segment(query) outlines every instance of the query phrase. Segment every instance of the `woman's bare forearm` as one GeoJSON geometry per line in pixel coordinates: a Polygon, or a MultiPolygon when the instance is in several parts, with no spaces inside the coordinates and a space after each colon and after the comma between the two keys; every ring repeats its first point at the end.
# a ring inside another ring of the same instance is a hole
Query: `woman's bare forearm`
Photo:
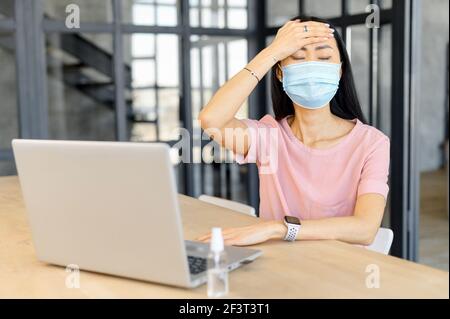
{"type": "MultiPolygon", "coordinates": [[[[298,240],[338,240],[354,244],[367,245],[371,244],[380,226],[385,208],[386,202],[382,195],[376,194],[365,194],[358,198],[353,215],[344,217],[335,217],[313,220],[302,220],[302,224],[301,229],[297,237],[298,240]]],[[[286,227],[283,222],[279,221],[268,225],[272,227],[272,231],[276,235],[275,238],[283,238],[286,232],[286,227]]]]}
{"type": "MultiPolygon", "coordinates": [[[[258,84],[258,80],[248,71],[243,69],[228,81],[217,91],[213,97],[200,113],[199,118],[202,128],[216,128],[220,129],[226,126],[235,116],[239,109],[258,84]]],[[[254,72],[261,80],[277,61],[274,53],[270,46],[260,52],[257,56],[248,63],[246,67],[254,72]]]]}
{"type": "Polygon", "coordinates": [[[259,82],[276,63],[295,53],[306,45],[323,42],[332,36],[332,30],[326,25],[322,23],[310,21],[303,23],[298,20],[288,22],[279,29],[273,42],[249,62],[246,67],[249,70],[243,69],[221,87],[199,114],[200,125],[208,135],[221,145],[237,154],[246,155],[250,144],[248,131],[246,124],[242,121],[235,118],[236,113],[255,88],[259,82]],[[306,26],[312,31],[310,32],[304,32],[306,26]]]}
{"type": "MultiPolygon", "coordinates": [[[[378,226],[362,218],[351,216],[346,217],[337,217],[315,220],[306,220],[302,221],[301,230],[297,236],[297,240],[337,240],[353,244],[367,245],[371,244],[375,235],[378,226]]],[[[271,221],[266,224],[271,230],[272,238],[283,239],[286,233],[287,229],[283,222],[279,221],[275,222],[271,221]]]]}
{"type": "MultiPolygon", "coordinates": [[[[276,63],[295,53],[306,45],[323,42],[332,37],[333,30],[326,24],[308,21],[303,23],[298,19],[293,21],[289,21],[279,29],[274,40],[268,47],[263,50],[247,64],[247,68],[255,73],[258,78],[262,79],[273,66],[276,63]],[[305,27],[309,27],[313,32],[307,32],[304,31],[305,27]]],[[[258,79],[247,70],[243,69],[223,85],[204,108],[199,115],[199,119],[203,128],[206,129],[212,128],[217,129],[222,129],[228,126],[236,126],[236,122],[231,123],[239,109],[258,84],[258,79]]]]}
{"type": "Polygon", "coordinates": [[[354,244],[368,245],[372,243],[373,240],[379,225],[371,220],[355,216],[350,216],[346,217],[337,217],[319,220],[307,220],[303,222],[304,226],[301,233],[299,233],[298,240],[317,240],[323,239],[338,240],[349,243],[354,244]]]}

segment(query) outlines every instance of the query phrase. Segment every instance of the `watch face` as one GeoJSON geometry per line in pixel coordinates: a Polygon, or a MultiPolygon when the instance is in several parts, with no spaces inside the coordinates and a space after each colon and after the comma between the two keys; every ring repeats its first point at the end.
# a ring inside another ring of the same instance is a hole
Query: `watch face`
{"type": "Polygon", "coordinates": [[[300,225],[300,221],[297,217],[289,216],[285,216],[285,219],[287,223],[291,224],[295,224],[300,225]]]}

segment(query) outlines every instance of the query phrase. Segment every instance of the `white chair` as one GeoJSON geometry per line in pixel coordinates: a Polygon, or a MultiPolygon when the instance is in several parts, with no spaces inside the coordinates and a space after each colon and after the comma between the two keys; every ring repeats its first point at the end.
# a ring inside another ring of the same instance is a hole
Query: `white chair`
{"type": "Polygon", "coordinates": [[[216,197],[207,195],[202,195],[198,197],[199,200],[212,204],[225,208],[227,208],[241,213],[252,216],[256,216],[255,210],[253,207],[233,201],[216,197]]]}
{"type": "Polygon", "coordinates": [[[365,248],[386,255],[388,255],[393,241],[394,234],[392,230],[387,228],[380,228],[378,231],[376,236],[372,244],[368,246],[365,246],[365,248]]]}

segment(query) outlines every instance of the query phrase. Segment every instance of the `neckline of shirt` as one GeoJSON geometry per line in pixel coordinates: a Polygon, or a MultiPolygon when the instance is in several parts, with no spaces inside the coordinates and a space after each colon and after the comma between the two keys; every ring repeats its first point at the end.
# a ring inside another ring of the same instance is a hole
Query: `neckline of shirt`
{"type": "Polygon", "coordinates": [[[325,155],[333,153],[339,150],[347,144],[351,139],[359,130],[363,124],[358,118],[351,121],[355,123],[355,125],[352,130],[340,141],[337,144],[330,147],[321,149],[322,148],[313,148],[306,145],[295,136],[292,131],[287,121],[288,117],[285,117],[281,122],[282,126],[291,140],[295,143],[300,146],[301,149],[309,153],[321,155],[325,155]]]}

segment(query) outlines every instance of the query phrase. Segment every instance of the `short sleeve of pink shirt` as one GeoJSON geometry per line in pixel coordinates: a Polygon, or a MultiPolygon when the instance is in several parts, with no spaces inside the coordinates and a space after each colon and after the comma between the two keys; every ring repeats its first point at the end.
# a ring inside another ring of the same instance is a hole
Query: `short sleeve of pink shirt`
{"type": "Polygon", "coordinates": [[[348,216],[352,215],[355,207],[357,197],[364,194],[375,193],[387,198],[389,190],[388,183],[390,156],[390,142],[388,137],[375,128],[364,124],[358,120],[353,120],[356,124],[352,131],[335,146],[325,149],[316,149],[308,147],[294,136],[286,119],[277,122],[272,116],[268,115],[259,121],[253,120],[244,120],[248,128],[250,139],[250,146],[246,156],[236,154],[235,159],[239,164],[256,163],[258,167],[260,182],[260,217],[264,219],[271,219],[280,220],[286,215],[296,216],[302,219],[317,219],[329,217],[348,216]]]}

